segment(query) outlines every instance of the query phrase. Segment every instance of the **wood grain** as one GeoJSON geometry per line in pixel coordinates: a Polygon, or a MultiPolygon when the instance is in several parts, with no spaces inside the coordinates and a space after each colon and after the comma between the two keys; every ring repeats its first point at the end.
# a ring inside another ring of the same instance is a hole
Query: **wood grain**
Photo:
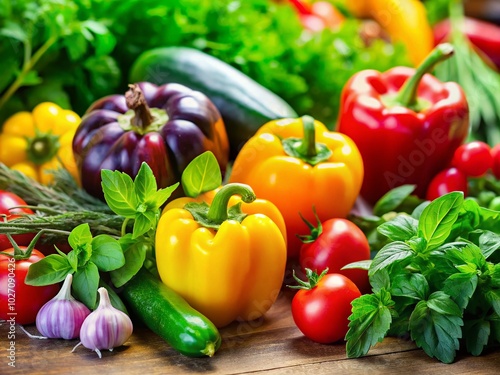
{"type": "MultiPolygon", "coordinates": [[[[424,374],[496,374],[500,368],[500,350],[490,351],[479,357],[459,356],[454,364],[446,365],[429,357],[408,340],[388,338],[370,350],[367,356],[359,359],[347,359],[344,344],[323,345],[314,343],[304,337],[295,326],[289,310],[291,294],[283,291],[277,301],[263,319],[252,322],[236,322],[222,329],[223,344],[213,358],[189,358],[178,353],[160,338],[144,327],[136,327],[133,335],[126,345],[111,352],[103,352],[103,358],[99,359],[96,354],[81,346],[71,353],[78,340],[41,340],[28,338],[20,329],[16,329],[16,369],[7,366],[8,340],[8,326],[5,322],[0,325],[0,374],[99,374],[196,374],[200,373],[215,374],[312,374],[316,375],[337,373],[350,374],[413,373],[424,374]]],[[[35,326],[27,326],[29,332],[36,333],[35,326]]]]}

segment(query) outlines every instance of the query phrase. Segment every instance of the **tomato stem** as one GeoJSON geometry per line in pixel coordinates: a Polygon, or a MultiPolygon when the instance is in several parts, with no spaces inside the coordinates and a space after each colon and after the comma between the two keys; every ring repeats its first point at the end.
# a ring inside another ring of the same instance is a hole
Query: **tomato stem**
{"type": "Polygon", "coordinates": [[[306,267],[305,272],[306,270],[306,275],[307,281],[304,281],[297,277],[295,273],[295,270],[293,270],[293,276],[296,281],[297,281],[298,285],[292,286],[288,285],[289,288],[294,289],[299,289],[310,290],[314,288],[323,277],[327,274],[329,269],[327,268],[323,270],[321,274],[318,275],[318,273],[306,267]]]}
{"type": "Polygon", "coordinates": [[[313,212],[315,217],[317,221],[317,226],[315,226],[311,223],[299,212],[299,215],[308,227],[309,228],[311,233],[308,235],[304,235],[296,234],[297,237],[304,243],[309,243],[313,242],[322,234],[323,230],[321,221],[318,216],[315,208],[313,205],[313,212]]]}

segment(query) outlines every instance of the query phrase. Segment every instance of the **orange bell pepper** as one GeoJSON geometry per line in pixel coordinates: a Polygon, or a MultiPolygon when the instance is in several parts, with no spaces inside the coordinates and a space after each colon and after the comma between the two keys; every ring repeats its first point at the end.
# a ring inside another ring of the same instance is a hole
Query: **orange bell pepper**
{"type": "Polygon", "coordinates": [[[360,191],[364,173],[362,159],[358,148],[348,136],[335,132],[328,131],[324,124],[305,115],[300,119],[282,119],[269,122],[261,127],[257,132],[242,148],[234,162],[229,182],[238,182],[250,185],[258,196],[275,204],[283,216],[286,226],[289,257],[296,257],[300,250],[301,242],[297,235],[308,233],[309,229],[301,216],[311,222],[315,220],[313,205],[317,212],[319,219],[323,221],[335,217],[346,217],[352,208],[360,191]]]}

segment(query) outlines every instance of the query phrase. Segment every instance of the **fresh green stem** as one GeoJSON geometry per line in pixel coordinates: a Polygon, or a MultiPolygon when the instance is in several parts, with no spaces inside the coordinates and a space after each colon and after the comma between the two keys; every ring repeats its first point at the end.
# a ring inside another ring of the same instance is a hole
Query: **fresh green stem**
{"type": "Polygon", "coordinates": [[[40,59],[47,51],[50,47],[56,43],[58,39],[58,35],[52,35],[33,55],[29,58],[31,47],[27,48],[25,43],[25,59],[22,70],[15,80],[0,98],[0,108],[2,108],[11,97],[21,86],[24,80],[27,75],[33,68],[40,59]]]}
{"type": "Polygon", "coordinates": [[[417,92],[418,87],[421,80],[426,73],[430,73],[436,64],[447,59],[453,55],[454,49],[452,45],[448,43],[438,44],[434,49],[421,64],[421,65],[417,67],[415,74],[407,80],[398,93],[394,101],[407,108],[412,108],[416,106],[418,101],[417,92]]]}
{"type": "Polygon", "coordinates": [[[306,270],[306,275],[307,281],[304,281],[297,277],[295,273],[295,270],[293,270],[293,277],[299,285],[293,286],[288,285],[289,288],[294,289],[299,289],[310,290],[314,288],[323,277],[327,274],[329,269],[327,268],[323,270],[321,274],[318,275],[316,272],[306,267],[305,272],[306,270]]]}
{"type": "Polygon", "coordinates": [[[254,201],[256,197],[252,189],[249,185],[238,183],[232,183],[226,185],[219,190],[215,196],[210,206],[207,216],[208,220],[214,223],[219,224],[227,220],[228,216],[228,212],[227,212],[229,200],[233,195],[241,195],[243,202],[250,203],[254,201]]]}
{"type": "Polygon", "coordinates": [[[310,235],[304,235],[296,234],[297,237],[304,243],[311,243],[313,242],[322,234],[323,230],[321,221],[318,216],[315,208],[313,205],[313,212],[315,217],[317,221],[317,225],[315,226],[305,218],[303,217],[301,213],[299,213],[300,216],[304,222],[308,227],[310,231],[310,235]]]}
{"type": "Polygon", "coordinates": [[[299,153],[309,158],[317,155],[316,144],[316,140],[315,142],[316,137],[315,133],[314,118],[306,115],[301,117],[303,125],[304,131],[304,136],[303,140],[297,143],[296,147],[299,153]]]}
{"type": "Polygon", "coordinates": [[[126,235],[127,233],[127,228],[128,222],[129,222],[131,218],[125,218],[121,227],[121,235],[122,237],[126,235]]]}

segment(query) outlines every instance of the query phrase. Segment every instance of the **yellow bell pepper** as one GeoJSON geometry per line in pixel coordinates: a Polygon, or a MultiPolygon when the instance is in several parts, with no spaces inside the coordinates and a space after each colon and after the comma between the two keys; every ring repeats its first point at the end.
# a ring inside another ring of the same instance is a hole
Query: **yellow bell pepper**
{"type": "Polygon", "coordinates": [[[172,204],[162,214],[157,227],[155,242],[155,254],[158,271],[163,283],[181,295],[194,308],[206,316],[218,327],[222,327],[236,320],[250,321],[259,318],[272,306],[278,295],[282,285],[286,263],[286,243],[281,229],[271,218],[262,213],[246,214],[232,206],[228,209],[230,198],[236,194],[250,207],[255,199],[255,195],[249,186],[241,184],[228,184],[220,189],[215,195],[211,204],[191,202],[182,208],[177,207],[180,202],[185,203],[187,198],[172,204]]]}
{"type": "Polygon", "coordinates": [[[78,174],[72,150],[72,142],[74,134],[81,120],[75,112],[63,109],[54,103],[44,102],[36,106],[31,113],[26,111],[18,112],[7,119],[3,125],[0,135],[0,161],[12,169],[17,170],[44,184],[49,184],[54,180],[51,171],[64,166],[78,182],[78,174]]]}
{"type": "Polygon", "coordinates": [[[433,49],[434,44],[432,28],[428,20],[425,7],[421,1],[417,0],[346,0],[345,5],[350,12],[355,16],[361,18],[371,18],[375,20],[386,30],[393,40],[402,42],[406,45],[410,58],[415,66],[419,65],[433,49]]]}
{"type": "Polygon", "coordinates": [[[357,147],[349,137],[341,133],[328,131],[325,125],[307,115],[300,119],[284,119],[272,121],[262,126],[250,140],[245,143],[234,161],[229,181],[242,183],[250,185],[258,196],[275,204],[283,216],[287,232],[288,257],[298,257],[302,243],[297,235],[307,234],[310,230],[301,215],[310,222],[315,222],[314,206],[321,221],[336,217],[345,217],[353,207],[361,187],[364,173],[362,158],[357,147]]]}

